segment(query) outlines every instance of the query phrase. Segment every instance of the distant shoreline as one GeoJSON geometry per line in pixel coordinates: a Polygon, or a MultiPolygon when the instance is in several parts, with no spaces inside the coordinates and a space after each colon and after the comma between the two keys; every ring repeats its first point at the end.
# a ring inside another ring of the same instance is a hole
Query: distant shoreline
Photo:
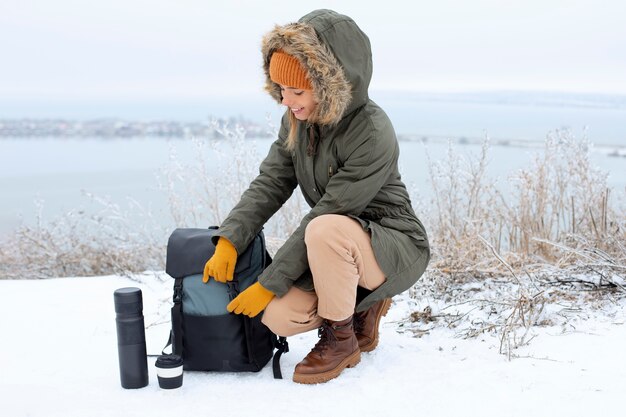
{"type": "MultiPolygon", "coordinates": [[[[265,139],[274,137],[275,133],[270,131],[270,126],[262,126],[257,123],[241,118],[220,119],[202,122],[190,122],[167,120],[144,121],[109,118],[82,120],[30,118],[20,119],[0,119],[0,140],[7,139],[88,139],[111,140],[122,139],[126,140],[158,138],[185,139],[195,137],[213,139],[217,140],[223,138],[219,128],[226,126],[241,128],[242,135],[247,139],[265,139]]],[[[451,143],[458,145],[479,145],[485,140],[485,136],[440,135],[411,133],[402,133],[397,135],[400,142],[451,143]]],[[[538,148],[544,145],[544,141],[512,138],[499,138],[489,137],[490,145],[523,148],[538,148]]],[[[595,150],[609,156],[626,157],[626,145],[592,143],[595,150]]]]}
{"type": "MultiPolygon", "coordinates": [[[[485,139],[484,137],[453,137],[442,135],[429,135],[407,134],[398,135],[398,140],[409,142],[421,142],[426,143],[430,142],[437,143],[452,143],[456,145],[481,145],[485,139]]],[[[492,146],[499,146],[525,148],[538,148],[544,146],[544,141],[539,141],[523,139],[515,139],[489,138],[489,144],[492,146]]],[[[595,150],[608,156],[622,157],[626,157],[626,145],[602,144],[592,143],[595,150]]]]}
{"type": "Polygon", "coordinates": [[[241,128],[246,138],[255,137],[270,137],[268,128],[251,121],[241,118],[219,119],[200,122],[188,122],[169,120],[162,120],[144,121],[113,118],[99,118],[87,120],[73,120],[58,118],[16,118],[14,119],[0,119],[0,138],[88,138],[111,139],[121,138],[126,139],[152,137],[161,137],[183,138],[196,136],[214,138],[220,138],[220,128],[226,126],[241,128]]]}

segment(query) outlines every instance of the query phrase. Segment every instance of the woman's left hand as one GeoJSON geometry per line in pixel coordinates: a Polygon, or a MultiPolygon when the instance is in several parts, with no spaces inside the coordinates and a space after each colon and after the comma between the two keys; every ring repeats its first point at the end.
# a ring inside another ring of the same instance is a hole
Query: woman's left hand
{"type": "Polygon", "coordinates": [[[256,282],[241,293],[227,305],[227,310],[236,314],[243,314],[250,317],[254,317],[264,310],[275,295],[270,291],[265,288],[258,282],[256,282]]]}

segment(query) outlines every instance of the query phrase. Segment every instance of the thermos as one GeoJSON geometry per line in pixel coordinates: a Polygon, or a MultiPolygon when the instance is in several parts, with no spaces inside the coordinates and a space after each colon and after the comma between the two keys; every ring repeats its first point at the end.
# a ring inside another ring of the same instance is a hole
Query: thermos
{"type": "Polygon", "coordinates": [[[123,388],[132,389],[145,387],[148,383],[148,373],[145,334],[141,289],[133,287],[117,289],[114,293],[119,363],[121,384],[123,388]]]}

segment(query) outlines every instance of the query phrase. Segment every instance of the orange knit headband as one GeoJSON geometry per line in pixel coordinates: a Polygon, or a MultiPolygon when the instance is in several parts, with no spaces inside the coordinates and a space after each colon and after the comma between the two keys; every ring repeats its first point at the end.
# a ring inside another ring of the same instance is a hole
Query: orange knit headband
{"type": "Polygon", "coordinates": [[[271,56],[269,69],[270,77],[273,82],[284,86],[307,90],[312,90],[312,87],[308,79],[305,71],[300,62],[293,56],[285,53],[281,50],[277,50],[271,56]]]}

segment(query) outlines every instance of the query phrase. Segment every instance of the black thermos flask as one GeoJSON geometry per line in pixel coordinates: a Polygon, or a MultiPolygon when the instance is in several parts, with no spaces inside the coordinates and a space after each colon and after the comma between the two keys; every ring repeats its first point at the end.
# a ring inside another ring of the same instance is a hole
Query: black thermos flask
{"type": "Polygon", "coordinates": [[[148,383],[148,373],[145,334],[142,299],[142,294],[140,288],[128,287],[117,289],[114,293],[119,363],[120,377],[122,387],[129,389],[145,387],[148,383]]]}

